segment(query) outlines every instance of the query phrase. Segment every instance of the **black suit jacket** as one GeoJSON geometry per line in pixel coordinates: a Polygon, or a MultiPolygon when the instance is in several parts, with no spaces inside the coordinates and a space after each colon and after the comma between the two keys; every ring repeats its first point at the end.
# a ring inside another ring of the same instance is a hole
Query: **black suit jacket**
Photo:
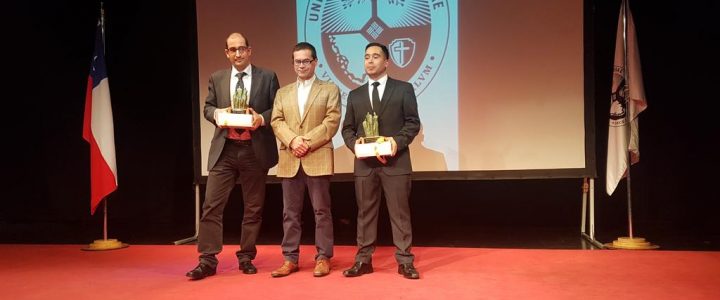
{"type": "MultiPolygon", "coordinates": [[[[411,174],[412,169],[409,150],[408,146],[419,132],[421,123],[418,114],[416,97],[412,85],[406,82],[388,78],[380,106],[376,111],[378,116],[379,135],[389,137],[393,137],[397,144],[397,152],[395,156],[388,158],[387,164],[383,164],[373,157],[362,159],[355,159],[354,172],[355,176],[366,176],[370,174],[372,168],[381,167],[384,173],[391,175],[411,174]]],[[[349,92],[345,117],[343,124],[342,133],[346,146],[354,152],[354,146],[357,139],[365,136],[362,124],[368,112],[372,114],[372,108],[369,96],[369,87],[367,83],[349,92]]]]}
{"type": "MultiPolygon", "coordinates": [[[[253,150],[260,165],[268,170],[277,164],[278,158],[277,142],[270,124],[274,101],[279,85],[278,79],[275,72],[252,65],[252,79],[249,104],[257,113],[262,115],[265,121],[264,125],[251,132],[253,150]]],[[[218,108],[225,108],[231,106],[230,84],[231,68],[217,71],[211,75],[208,86],[208,95],[205,102],[204,115],[206,119],[216,126],[211,143],[207,167],[210,171],[217,162],[224,147],[228,130],[224,128],[220,128],[215,124],[214,111],[218,108]]]]}

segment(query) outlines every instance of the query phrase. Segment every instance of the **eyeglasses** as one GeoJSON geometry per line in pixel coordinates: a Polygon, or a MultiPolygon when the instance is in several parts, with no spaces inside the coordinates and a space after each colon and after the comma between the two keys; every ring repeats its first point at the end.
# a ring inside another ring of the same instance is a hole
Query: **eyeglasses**
{"type": "Polygon", "coordinates": [[[234,47],[232,47],[225,50],[229,53],[236,53],[238,52],[243,53],[250,49],[249,47],[241,46],[236,48],[234,47]]]}
{"type": "Polygon", "coordinates": [[[306,59],[304,60],[294,60],[293,62],[295,66],[307,66],[315,60],[313,59],[306,59]]]}

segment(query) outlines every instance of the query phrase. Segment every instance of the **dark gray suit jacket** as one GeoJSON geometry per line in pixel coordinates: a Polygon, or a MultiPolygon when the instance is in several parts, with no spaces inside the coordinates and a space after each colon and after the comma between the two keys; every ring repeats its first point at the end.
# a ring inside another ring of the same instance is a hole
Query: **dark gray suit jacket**
{"type": "MultiPolygon", "coordinates": [[[[410,174],[412,169],[409,150],[408,146],[419,132],[421,123],[418,114],[416,97],[412,85],[406,82],[388,78],[380,106],[376,111],[378,116],[379,132],[380,136],[393,137],[397,144],[397,152],[395,156],[388,158],[387,164],[383,165],[375,158],[355,159],[354,172],[356,176],[368,176],[372,168],[382,167],[383,172],[389,175],[397,175],[410,174]]],[[[360,137],[365,136],[362,124],[368,111],[372,114],[372,107],[369,97],[368,82],[350,92],[348,96],[345,118],[343,124],[342,133],[346,146],[354,152],[355,141],[360,137]]]]}
{"type": "MultiPolygon", "coordinates": [[[[251,93],[249,99],[249,104],[257,113],[262,115],[266,124],[251,132],[253,150],[260,165],[269,170],[278,163],[278,152],[276,139],[270,125],[272,110],[276,93],[279,88],[278,78],[275,72],[252,65],[252,74],[251,93]]],[[[214,112],[216,108],[225,108],[231,106],[230,85],[231,68],[217,71],[211,75],[208,86],[208,95],[205,102],[204,111],[205,118],[216,126],[210,147],[207,167],[210,171],[217,162],[224,147],[228,130],[217,127],[214,118],[214,112]]]]}

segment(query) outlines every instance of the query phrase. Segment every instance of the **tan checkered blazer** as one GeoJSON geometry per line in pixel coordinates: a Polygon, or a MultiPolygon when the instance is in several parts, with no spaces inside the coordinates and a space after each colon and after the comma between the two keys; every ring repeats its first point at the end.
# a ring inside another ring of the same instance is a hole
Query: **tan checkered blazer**
{"type": "Polygon", "coordinates": [[[305,107],[305,111],[301,120],[300,116],[297,95],[297,81],[283,87],[277,92],[271,119],[271,124],[276,136],[281,143],[279,153],[279,161],[277,169],[277,176],[284,178],[294,177],[302,164],[305,173],[311,176],[332,175],[334,170],[332,138],[339,128],[340,114],[340,92],[338,87],[330,82],[320,80],[316,78],[313,83],[305,107]],[[301,158],[294,157],[289,146],[292,139],[300,135],[310,138],[310,152],[301,158]]]}

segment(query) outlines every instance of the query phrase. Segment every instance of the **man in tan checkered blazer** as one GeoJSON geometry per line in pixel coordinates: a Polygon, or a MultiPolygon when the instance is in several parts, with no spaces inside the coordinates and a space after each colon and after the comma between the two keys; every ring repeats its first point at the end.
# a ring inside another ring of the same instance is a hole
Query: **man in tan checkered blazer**
{"type": "Polygon", "coordinates": [[[274,277],[286,276],[298,270],[299,247],[301,235],[301,216],[306,188],[309,194],[315,217],[315,243],[317,250],[313,275],[319,277],[327,275],[330,271],[330,259],[333,255],[333,227],[331,211],[331,200],[329,191],[330,177],[334,172],[332,138],[339,128],[340,112],[340,90],[335,84],[318,79],[315,75],[317,60],[315,48],[310,43],[302,42],[293,47],[293,64],[297,77],[297,81],[278,90],[272,114],[271,125],[277,137],[281,142],[277,172],[277,176],[282,178],[283,198],[283,223],[284,235],[281,246],[284,259],[283,265],[270,274],[274,277]]]}

